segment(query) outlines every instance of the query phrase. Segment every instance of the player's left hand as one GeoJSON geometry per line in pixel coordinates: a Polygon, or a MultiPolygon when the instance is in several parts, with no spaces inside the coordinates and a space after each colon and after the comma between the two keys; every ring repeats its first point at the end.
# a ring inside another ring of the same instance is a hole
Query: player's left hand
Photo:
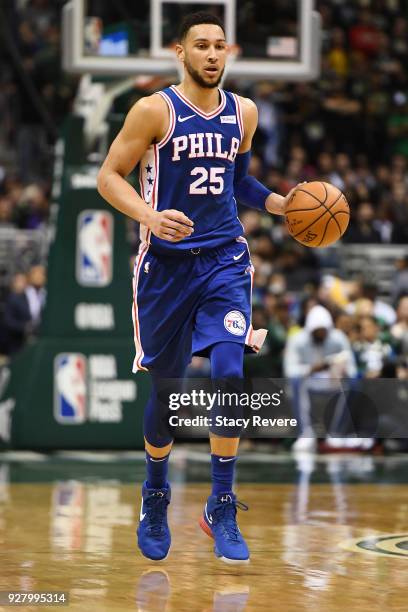
{"type": "Polygon", "coordinates": [[[306,181],[303,181],[294,186],[284,198],[284,211],[285,211],[295,192],[298,188],[306,183],[306,181]]]}
{"type": "Polygon", "coordinates": [[[294,193],[297,188],[306,182],[302,182],[294,186],[285,197],[273,192],[268,196],[266,200],[265,205],[266,210],[272,214],[284,215],[287,207],[294,193]]]}

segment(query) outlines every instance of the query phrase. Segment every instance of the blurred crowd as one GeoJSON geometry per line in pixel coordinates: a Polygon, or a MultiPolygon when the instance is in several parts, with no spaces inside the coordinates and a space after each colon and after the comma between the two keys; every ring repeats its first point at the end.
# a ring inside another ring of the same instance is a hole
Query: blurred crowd
{"type": "Polygon", "coordinates": [[[46,293],[46,271],[43,265],[35,264],[29,268],[26,273],[20,272],[14,275],[12,279],[10,289],[5,300],[0,321],[0,362],[6,356],[15,355],[28,342],[34,338],[38,332],[41,320],[41,314],[45,303],[46,293]]]}
{"type": "MultiPolygon", "coordinates": [[[[66,75],[61,66],[61,8],[65,2],[58,0],[3,0],[0,4],[0,21],[2,25],[2,35],[0,39],[0,233],[0,241],[10,240],[9,230],[42,230],[48,223],[53,161],[53,145],[64,117],[71,109],[76,87],[76,80],[66,75]]],[[[45,297],[46,270],[34,257],[25,257],[19,262],[10,262],[3,248],[0,269],[0,355],[13,355],[37,333],[45,297]]]]}
{"type": "Polygon", "coordinates": [[[251,170],[273,189],[285,193],[300,180],[322,179],[332,183],[344,191],[353,212],[351,225],[344,239],[358,243],[408,243],[408,71],[408,8],[406,0],[322,0],[315,3],[322,17],[323,38],[322,51],[322,71],[319,79],[313,82],[293,84],[265,82],[248,88],[246,93],[255,100],[259,111],[259,125],[254,148],[257,154],[251,170]]]}
{"type": "Polygon", "coordinates": [[[8,228],[12,227],[29,230],[42,228],[47,224],[49,212],[49,186],[44,182],[34,182],[24,185],[23,181],[15,175],[8,175],[0,185],[0,228],[8,228]]]}
{"type": "Polygon", "coordinates": [[[70,111],[75,93],[76,81],[64,73],[61,66],[61,9],[64,2],[60,0],[3,0],[0,4],[0,21],[5,25],[0,44],[0,227],[14,227],[22,229],[37,229],[47,223],[52,174],[53,145],[64,116],[70,111]]]}
{"type": "MultiPolygon", "coordinates": [[[[317,305],[321,305],[329,312],[333,322],[333,328],[340,330],[349,341],[356,363],[356,371],[359,377],[393,377],[408,378],[408,254],[396,260],[391,294],[386,301],[379,296],[376,284],[362,272],[357,278],[347,279],[332,271],[327,272],[320,265],[320,260],[313,249],[306,249],[287,237],[286,223],[276,224],[272,219],[252,210],[245,210],[241,215],[255,270],[253,285],[253,327],[267,329],[268,333],[264,346],[255,360],[249,355],[246,361],[247,375],[280,377],[284,376],[284,354],[289,338],[304,328],[308,312],[317,305]]],[[[201,359],[195,359],[193,366],[198,369],[205,367],[201,359]]]]}

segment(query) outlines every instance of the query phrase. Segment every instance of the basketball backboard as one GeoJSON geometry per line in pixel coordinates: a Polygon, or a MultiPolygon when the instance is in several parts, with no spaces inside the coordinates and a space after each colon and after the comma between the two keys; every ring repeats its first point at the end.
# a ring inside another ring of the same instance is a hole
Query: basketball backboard
{"type": "Polygon", "coordinates": [[[306,80],[313,79],[318,75],[320,66],[320,15],[314,8],[314,0],[184,0],[126,0],[116,3],[106,0],[69,0],[64,7],[63,26],[63,67],[70,72],[123,77],[144,74],[169,76],[177,74],[177,61],[172,47],[177,39],[177,29],[185,13],[201,10],[214,12],[224,20],[227,42],[240,52],[228,69],[228,77],[257,80],[261,79],[306,80]]]}

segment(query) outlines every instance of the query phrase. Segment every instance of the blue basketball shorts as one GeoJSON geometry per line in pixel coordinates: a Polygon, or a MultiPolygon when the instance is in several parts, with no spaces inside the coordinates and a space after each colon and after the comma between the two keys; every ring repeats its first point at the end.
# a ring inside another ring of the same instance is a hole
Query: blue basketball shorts
{"type": "Polygon", "coordinates": [[[189,251],[183,255],[165,255],[154,253],[148,243],[142,243],[135,261],[133,284],[133,303],[132,312],[136,353],[133,365],[133,372],[140,370],[155,370],[175,377],[181,374],[190,362],[192,355],[207,355],[210,347],[217,342],[235,342],[243,345],[248,344],[252,334],[251,317],[251,296],[254,269],[252,265],[246,240],[240,237],[220,247],[202,251],[196,255],[189,251]]]}

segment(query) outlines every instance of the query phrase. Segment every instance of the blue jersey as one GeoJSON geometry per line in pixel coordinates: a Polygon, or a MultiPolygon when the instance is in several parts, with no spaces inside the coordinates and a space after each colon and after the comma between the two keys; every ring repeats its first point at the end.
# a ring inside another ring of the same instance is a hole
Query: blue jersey
{"type": "Polygon", "coordinates": [[[168,131],[161,141],[150,146],[140,163],[140,185],[142,198],[155,210],[175,209],[181,211],[194,222],[194,233],[180,242],[174,243],[155,237],[145,226],[141,226],[140,235],[142,242],[150,243],[155,251],[164,253],[201,248],[214,248],[229,242],[243,233],[243,227],[238,218],[233,186],[234,176],[234,162],[243,138],[242,115],[239,100],[235,94],[220,90],[220,104],[212,113],[206,113],[191,103],[177,88],[173,86],[159,92],[168,105],[170,121],[168,131]]]}

